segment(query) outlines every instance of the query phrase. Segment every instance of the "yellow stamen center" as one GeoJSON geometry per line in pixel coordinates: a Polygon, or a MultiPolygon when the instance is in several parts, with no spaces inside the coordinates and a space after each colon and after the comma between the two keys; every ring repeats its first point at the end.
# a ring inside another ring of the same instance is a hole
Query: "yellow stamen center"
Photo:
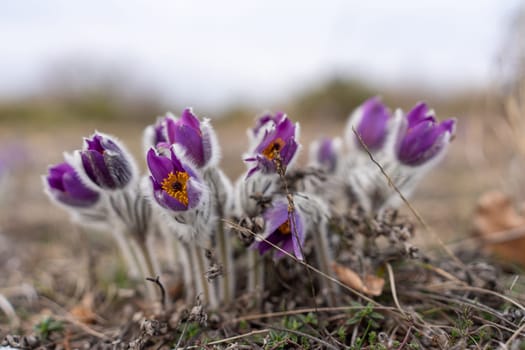
{"type": "Polygon", "coordinates": [[[174,171],[169,173],[168,177],[163,180],[161,185],[162,189],[172,197],[176,199],[180,202],[187,206],[189,202],[187,192],[187,182],[189,179],[188,173],[184,172],[180,172],[174,171]]]}
{"type": "Polygon", "coordinates": [[[270,160],[272,160],[277,157],[277,155],[283,147],[285,144],[284,140],[280,138],[277,138],[264,149],[262,153],[264,156],[270,160]]]}
{"type": "Polygon", "coordinates": [[[291,233],[291,230],[289,220],[287,220],[287,221],[280,225],[278,229],[278,230],[281,234],[285,234],[286,235],[291,233]]]}

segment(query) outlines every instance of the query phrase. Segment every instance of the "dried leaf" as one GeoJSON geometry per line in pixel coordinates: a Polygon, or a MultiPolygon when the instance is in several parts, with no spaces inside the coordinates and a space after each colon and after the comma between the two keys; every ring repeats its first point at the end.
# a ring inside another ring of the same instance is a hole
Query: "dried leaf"
{"type": "Polygon", "coordinates": [[[93,311],[94,298],[92,293],[86,293],[79,304],[73,307],[70,311],[71,315],[77,320],[83,323],[92,324],[96,322],[96,315],[93,311]]]}
{"type": "Polygon", "coordinates": [[[480,237],[483,242],[485,247],[491,252],[510,261],[517,262],[525,265],[525,256],[523,253],[525,250],[525,217],[518,213],[514,207],[510,198],[501,192],[493,191],[484,194],[478,202],[474,218],[474,227],[476,232],[480,237]]]}
{"type": "Polygon", "coordinates": [[[336,275],[340,281],[351,288],[368,295],[375,296],[381,295],[385,283],[384,279],[379,277],[372,274],[367,274],[362,278],[355,272],[349,268],[343,266],[336,263],[333,263],[332,267],[336,275]]]}

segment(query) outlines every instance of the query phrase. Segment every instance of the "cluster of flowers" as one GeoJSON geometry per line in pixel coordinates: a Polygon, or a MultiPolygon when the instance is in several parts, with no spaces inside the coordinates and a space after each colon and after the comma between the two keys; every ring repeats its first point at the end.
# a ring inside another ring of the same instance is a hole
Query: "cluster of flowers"
{"type": "MultiPolygon", "coordinates": [[[[83,149],[65,155],[65,162],[52,166],[44,180],[46,191],[54,202],[67,209],[76,221],[83,225],[105,230],[113,234],[128,264],[131,277],[147,277],[160,273],[160,267],[155,258],[154,239],[159,232],[166,243],[173,264],[180,264],[188,301],[201,293],[211,307],[217,307],[219,302],[228,303],[235,295],[236,282],[233,255],[234,236],[224,225],[224,219],[233,217],[254,223],[251,227],[255,237],[245,255],[250,270],[248,288],[252,292],[263,289],[264,279],[261,257],[271,251],[276,261],[287,255],[303,260],[303,246],[307,236],[314,240],[318,267],[329,275],[332,259],[328,221],[338,198],[346,195],[340,186],[350,188],[362,207],[370,213],[399,205],[396,194],[371,158],[382,164],[396,186],[405,194],[411,192],[424,174],[442,158],[454,133],[455,120],[451,119],[438,123],[432,111],[423,103],[418,104],[406,115],[398,109],[393,116],[377,97],[363,103],[350,117],[343,143],[339,138],[318,140],[310,146],[310,166],[326,174],[324,180],[305,178],[301,185],[289,187],[288,177],[301,147],[299,140],[299,126],[282,113],[264,115],[258,118],[256,126],[248,131],[249,149],[243,158],[247,165],[246,173],[233,186],[219,167],[220,151],[216,136],[208,119],[200,120],[188,108],[178,117],[168,114],[144,130],[143,143],[149,173],[141,178],[134,159],[116,138],[97,132],[85,141],[83,149]],[[335,191],[327,190],[335,185],[335,191]]],[[[336,286],[324,283],[322,289],[329,299],[337,295],[336,286]]]]}

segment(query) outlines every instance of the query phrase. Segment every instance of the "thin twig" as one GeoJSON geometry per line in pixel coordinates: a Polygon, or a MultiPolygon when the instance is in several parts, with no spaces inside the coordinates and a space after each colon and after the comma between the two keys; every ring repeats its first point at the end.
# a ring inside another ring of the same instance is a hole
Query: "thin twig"
{"type": "Polygon", "coordinates": [[[514,340],[525,330],[525,322],[520,328],[515,331],[513,335],[509,338],[505,344],[505,348],[509,348],[509,347],[514,340]]]}
{"type": "Polygon", "coordinates": [[[394,183],[390,176],[386,172],[383,167],[379,162],[375,160],[372,154],[356,129],[352,125],[352,130],[356,136],[361,145],[364,149],[368,155],[371,161],[378,167],[382,174],[387,180],[389,185],[399,196],[403,202],[409,209],[426,231],[430,233],[437,241],[446,253],[448,255],[461,267],[465,268],[464,264],[455,255],[444,243],[441,239],[430,227],[423,218],[418,212],[410,203],[394,183]]]}
{"type": "Polygon", "coordinates": [[[16,327],[20,324],[20,320],[17,315],[12,305],[4,295],[0,294],[0,310],[2,310],[7,316],[12,325],[16,327]]]}
{"type": "Polygon", "coordinates": [[[408,339],[409,339],[412,327],[409,327],[405,336],[402,342],[398,348],[398,350],[402,350],[407,343],[408,343],[408,339]]]}
{"type": "MultiPolygon", "coordinates": [[[[228,338],[222,339],[205,344],[207,345],[216,345],[225,343],[252,336],[255,335],[262,334],[270,332],[270,329],[262,329],[260,330],[254,330],[244,334],[233,336],[228,338]]],[[[188,349],[193,349],[202,348],[202,345],[198,346],[190,346],[186,348],[188,349]]],[[[179,348],[176,345],[175,349],[179,348]]]]}
{"type": "Polygon", "coordinates": [[[188,324],[188,322],[185,322],[183,329],[179,338],[175,347],[175,349],[179,349],[179,347],[183,337],[184,337],[188,324]]]}
{"type": "Polygon", "coordinates": [[[388,273],[392,296],[395,304],[398,309],[402,314],[406,316],[406,313],[402,308],[400,304],[397,296],[396,287],[393,270],[390,264],[391,263],[385,263],[388,273]]]}
{"type": "Polygon", "coordinates": [[[69,314],[66,315],[68,316],[54,316],[54,319],[68,322],[78,327],[84,331],[85,332],[91,335],[100,339],[106,340],[110,338],[108,336],[93,329],[88,326],[84,323],[77,320],[69,314]]]}
{"type": "Polygon", "coordinates": [[[266,327],[272,329],[285,332],[291,333],[302,337],[307,338],[320,344],[324,346],[324,348],[328,348],[336,350],[338,350],[338,348],[331,344],[319,338],[317,338],[313,336],[306,333],[295,330],[265,324],[265,323],[258,322],[254,322],[255,324],[266,327]]]}
{"type": "Polygon", "coordinates": [[[309,269],[327,279],[337,284],[343,288],[371,303],[377,306],[383,306],[365,295],[354,289],[349,287],[340,281],[335,278],[330,276],[309,264],[304,261],[297,258],[296,257],[259,234],[255,233],[250,230],[239,225],[226,219],[223,221],[235,230],[253,235],[256,238],[267,243],[268,244],[296,262],[305,266],[309,269]]]}
{"type": "MultiPolygon", "coordinates": [[[[299,247],[303,259],[306,259],[301,242],[298,235],[296,222],[295,217],[295,205],[293,195],[290,193],[287,181],[285,175],[286,169],[283,165],[280,155],[276,150],[274,153],[275,157],[274,159],[278,174],[283,182],[287,200],[288,202],[288,219],[290,222],[290,227],[293,227],[293,231],[292,233],[299,247]]],[[[311,289],[312,298],[315,308],[317,308],[316,294],[312,276],[310,269],[306,269],[311,289]]]]}
{"type": "Polygon", "coordinates": [[[160,277],[158,276],[155,277],[157,278],[147,277],[146,278],[147,281],[155,283],[159,288],[161,292],[161,304],[164,306],[166,306],[166,291],[163,285],[160,281],[160,277]]]}
{"type": "MultiPolygon", "coordinates": [[[[276,312],[256,314],[236,318],[228,322],[229,324],[266,318],[270,318],[286,316],[308,313],[313,312],[335,312],[340,311],[361,310],[367,308],[367,306],[341,306],[339,307],[334,307],[312,308],[308,308],[276,312]]],[[[397,309],[393,307],[385,307],[382,306],[373,308],[376,310],[381,310],[390,311],[397,309]]]]}

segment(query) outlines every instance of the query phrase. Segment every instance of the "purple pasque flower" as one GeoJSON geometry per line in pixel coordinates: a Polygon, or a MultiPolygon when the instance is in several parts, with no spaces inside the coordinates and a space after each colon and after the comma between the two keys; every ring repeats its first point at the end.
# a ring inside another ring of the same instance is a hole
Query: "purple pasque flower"
{"type": "Polygon", "coordinates": [[[349,125],[347,129],[347,136],[348,140],[353,140],[354,143],[361,147],[360,141],[357,137],[352,129],[353,126],[363,142],[371,152],[381,149],[385,143],[387,135],[389,121],[391,116],[388,110],[382,102],[380,98],[377,96],[369,99],[359,106],[352,115],[349,121],[349,125]]]}
{"type": "MultiPolygon", "coordinates": [[[[263,235],[265,240],[256,243],[256,247],[261,255],[274,248],[268,241],[278,246],[283,250],[293,255],[299,259],[303,260],[302,249],[305,239],[305,231],[304,222],[301,214],[297,208],[290,214],[288,202],[284,199],[278,199],[271,208],[267,209],[263,216],[265,220],[265,229],[263,235]]],[[[280,259],[286,255],[281,251],[277,249],[274,253],[274,259],[280,259]]]]}
{"type": "Polygon", "coordinates": [[[185,152],[187,157],[199,168],[216,165],[219,157],[219,148],[214,131],[210,124],[208,119],[201,121],[194,115],[191,108],[186,108],[183,112],[181,117],[177,120],[170,118],[166,119],[167,136],[167,140],[170,145],[176,144],[181,146],[185,152]]]}
{"type": "Polygon", "coordinates": [[[134,160],[117,140],[110,136],[97,132],[90,138],[86,138],[83,150],[79,151],[81,168],[87,177],[96,187],[108,190],[122,189],[132,182],[136,177],[137,172],[134,160]]]}
{"type": "Polygon", "coordinates": [[[329,173],[333,173],[336,171],[339,161],[341,146],[341,140],[338,138],[331,138],[325,137],[312,143],[310,151],[310,160],[313,165],[317,167],[321,168],[325,170],[329,173]]]}
{"type": "Polygon", "coordinates": [[[173,147],[170,151],[170,156],[158,155],[152,147],[147,154],[147,164],[151,174],[150,179],[152,184],[153,194],[155,199],[159,205],[167,209],[175,211],[184,211],[195,208],[200,202],[203,189],[200,179],[195,171],[174,152],[173,147]]]}
{"type": "Polygon", "coordinates": [[[432,111],[430,111],[425,103],[420,102],[406,115],[401,124],[397,140],[396,151],[398,160],[403,164],[410,166],[419,166],[436,157],[446,146],[455,132],[456,118],[451,118],[438,123],[432,111]]]}
{"type": "Polygon", "coordinates": [[[166,150],[168,155],[169,153],[170,144],[168,140],[168,135],[167,128],[168,120],[171,120],[171,123],[175,123],[178,119],[170,113],[168,113],[164,116],[158,117],[155,124],[150,125],[145,128],[143,134],[143,143],[144,151],[146,154],[151,147],[163,152],[166,150]]]}
{"type": "Polygon", "coordinates": [[[284,171],[296,156],[299,146],[298,142],[296,141],[298,133],[299,124],[293,124],[288,118],[284,118],[277,124],[269,130],[265,130],[264,135],[258,145],[255,147],[254,154],[244,159],[247,163],[256,163],[248,172],[247,177],[249,177],[258,171],[267,174],[276,172],[278,162],[282,166],[284,171]]]}
{"type": "Polygon", "coordinates": [[[63,162],[48,168],[48,175],[44,178],[46,190],[52,198],[67,206],[82,208],[90,207],[98,202],[100,195],[99,193],[85,186],[82,182],[79,176],[73,167],[68,162],[63,162]]]}
{"type": "Polygon", "coordinates": [[[272,115],[271,113],[266,113],[259,117],[257,119],[255,127],[251,130],[254,137],[257,137],[262,131],[267,130],[274,126],[279,124],[283,120],[287,117],[283,112],[278,112],[272,115]]]}

